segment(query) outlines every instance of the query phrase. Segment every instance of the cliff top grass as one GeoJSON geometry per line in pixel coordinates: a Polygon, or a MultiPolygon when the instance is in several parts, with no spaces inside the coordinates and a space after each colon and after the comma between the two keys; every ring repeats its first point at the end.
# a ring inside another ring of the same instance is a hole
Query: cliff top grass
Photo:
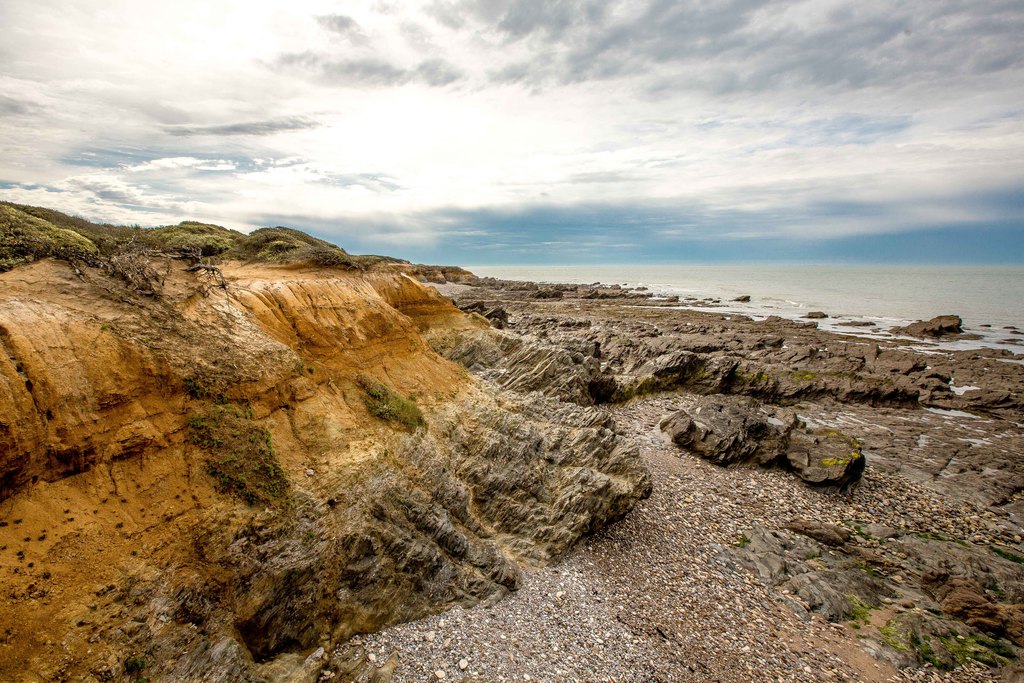
{"type": "Polygon", "coordinates": [[[380,256],[356,256],[335,245],[294,229],[282,227],[260,228],[248,234],[215,225],[192,221],[184,221],[176,225],[148,228],[99,224],[46,208],[0,202],[0,272],[47,257],[93,265],[129,249],[145,248],[175,256],[271,263],[307,263],[326,268],[363,269],[382,262],[399,262],[399,260],[380,256]]]}
{"type": "Polygon", "coordinates": [[[47,257],[52,257],[67,260],[91,261],[98,256],[99,250],[93,242],[76,231],[56,225],[46,220],[23,212],[11,205],[0,204],[0,272],[8,270],[24,263],[47,257]]]}

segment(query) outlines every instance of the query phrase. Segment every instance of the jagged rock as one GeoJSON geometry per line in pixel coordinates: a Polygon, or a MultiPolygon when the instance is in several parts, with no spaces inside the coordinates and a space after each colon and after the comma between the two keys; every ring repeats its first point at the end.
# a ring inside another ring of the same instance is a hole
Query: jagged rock
{"type": "Polygon", "coordinates": [[[952,576],[946,571],[939,569],[929,569],[922,574],[922,584],[938,601],[942,611],[975,628],[997,636],[1007,636],[1018,645],[1024,645],[1024,633],[1021,619],[1024,614],[1024,606],[1017,604],[999,604],[992,600],[978,581],[967,576],[952,576]]]}
{"type": "Polygon", "coordinates": [[[95,670],[106,680],[123,675],[126,652],[145,658],[147,676],[196,681],[313,680],[324,662],[308,655],[358,634],[455,606],[497,600],[520,585],[520,561],[540,566],[565,554],[583,536],[620,517],[651,489],[651,481],[636,451],[626,447],[607,414],[543,396],[542,392],[591,404],[603,378],[598,346],[571,340],[563,347],[526,341],[486,327],[453,307],[437,290],[385,269],[349,274],[234,264],[222,266],[229,288],[207,298],[194,273],[170,272],[161,299],[139,297],[92,270],[80,277],[66,264],[40,261],[0,275],[0,384],[12,391],[0,391],[0,496],[15,519],[25,518],[23,488],[58,501],[35,518],[47,531],[29,551],[61,587],[62,609],[85,613],[102,628],[67,630],[65,621],[46,620],[45,637],[73,655],[56,657],[23,624],[41,624],[27,574],[8,577],[3,592],[27,597],[3,609],[7,617],[23,609],[26,618],[3,622],[20,642],[39,642],[0,661],[0,678],[17,669],[47,680],[95,670]],[[218,443],[241,432],[212,434],[213,415],[237,416],[250,436],[231,462],[254,461],[246,479],[214,474],[218,443]],[[425,414],[414,424],[400,424],[373,411],[360,372],[387,383],[396,398],[425,414]],[[464,362],[515,388],[505,392],[474,378],[430,349],[426,335],[464,362]],[[231,486],[258,485],[268,471],[279,491],[270,497],[228,495],[231,486]],[[71,519],[71,495],[79,518],[102,508],[85,537],[71,519]]]}
{"type": "Polygon", "coordinates": [[[765,466],[783,464],[808,483],[826,487],[846,488],[858,480],[864,469],[864,459],[857,441],[836,430],[807,430],[799,428],[796,416],[792,411],[765,405],[754,399],[723,395],[695,397],[685,408],[662,419],[659,427],[672,442],[712,462],[722,465],[744,462],[755,462],[765,466]]]}
{"type": "Polygon", "coordinates": [[[791,432],[785,458],[800,478],[809,483],[822,486],[845,488],[859,480],[865,468],[865,459],[857,441],[836,430],[817,430],[811,431],[798,429],[791,432]]]}
{"type": "Polygon", "coordinates": [[[163,626],[159,636],[147,625],[139,629],[130,641],[146,647],[155,661],[173,660],[175,675],[190,680],[205,667],[215,666],[224,680],[254,680],[251,656],[263,662],[264,679],[301,680],[320,665],[295,655],[295,648],[313,648],[327,633],[333,642],[456,604],[466,606],[497,599],[520,585],[519,560],[541,565],[562,556],[583,536],[622,516],[651,489],[650,477],[634,450],[623,446],[607,413],[533,396],[520,402],[477,395],[432,416],[433,430],[398,436],[389,445],[390,466],[367,465],[348,472],[334,493],[335,505],[321,504],[307,495],[296,494],[290,513],[265,511],[240,528],[213,519],[196,543],[197,561],[217,582],[198,577],[189,587],[155,574],[140,577],[119,601],[133,606],[133,619],[143,625],[155,608],[183,616],[163,626]],[[222,646],[210,649],[208,639],[195,639],[190,625],[196,623],[212,634],[227,634],[222,646]]]}
{"type": "Polygon", "coordinates": [[[729,552],[743,565],[780,590],[793,596],[785,600],[797,613],[818,612],[832,621],[843,620],[853,609],[853,599],[871,605],[878,605],[880,595],[888,593],[883,584],[876,578],[864,573],[857,561],[844,554],[835,552],[804,535],[756,526],[745,537],[745,542],[729,552]]]}
{"type": "Polygon", "coordinates": [[[659,428],[676,445],[690,450],[710,461],[722,465],[753,461],[763,464],[774,463],[785,451],[788,434],[795,424],[795,416],[790,413],[784,421],[765,409],[755,400],[715,395],[700,397],[693,405],[666,417],[659,423],[659,428]]]}
{"type": "Polygon", "coordinates": [[[505,307],[498,305],[491,306],[484,302],[480,301],[476,301],[459,308],[465,312],[476,313],[482,316],[489,321],[492,326],[497,329],[503,329],[507,327],[509,323],[508,313],[505,307]]]}
{"type": "Polygon", "coordinates": [[[585,406],[606,401],[616,390],[615,379],[605,373],[599,359],[601,348],[599,342],[569,338],[564,342],[565,346],[529,340],[505,334],[489,333],[466,333],[455,339],[435,339],[434,344],[436,350],[470,370],[482,374],[504,388],[521,393],[536,392],[585,406]]]}
{"type": "Polygon", "coordinates": [[[895,334],[904,334],[916,337],[939,337],[951,335],[957,335],[962,333],[962,319],[957,315],[941,315],[926,321],[919,321],[903,327],[894,327],[891,331],[895,334]]]}

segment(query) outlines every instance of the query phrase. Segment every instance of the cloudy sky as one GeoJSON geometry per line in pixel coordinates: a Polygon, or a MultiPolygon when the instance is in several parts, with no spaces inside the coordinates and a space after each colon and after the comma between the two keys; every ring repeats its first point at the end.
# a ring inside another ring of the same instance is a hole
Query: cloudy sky
{"type": "Polygon", "coordinates": [[[0,199],[53,207],[100,221],[157,225],[193,218],[242,229],[280,224],[304,228],[353,250],[450,263],[617,262],[692,260],[868,260],[1024,262],[1024,5],[1018,0],[698,0],[461,0],[340,2],[3,0],[0,14],[0,199]]]}

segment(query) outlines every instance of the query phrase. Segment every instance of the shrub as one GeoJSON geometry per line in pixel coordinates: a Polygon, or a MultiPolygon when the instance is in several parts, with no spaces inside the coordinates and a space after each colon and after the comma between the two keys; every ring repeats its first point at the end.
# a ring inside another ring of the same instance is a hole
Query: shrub
{"type": "Polygon", "coordinates": [[[78,260],[91,263],[96,262],[98,255],[98,248],[91,241],[74,231],[56,226],[45,220],[28,214],[9,204],[0,204],[0,272],[6,271],[18,265],[47,257],[53,257],[71,261],[78,260]]]}
{"type": "Polygon", "coordinates": [[[397,423],[405,428],[412,429],[425,425],[425,419],[419,407],[411,400],[404,397],[386,384],[365,375],[360,375],[358,381],[365,393],[364,400],[370,413],[377,417],[386,421],[397,423]]]}
{"type": "Polygon", "coordinates": [[[206,464],[206,470],[215,480],[218,491],[235,495],[249,504],[272,504],[282,499],[288,492],[290,485],[273,448],[270,432],[254,420],[251,410],[247,407],[234,405],[216,405],[201,413],[192,414],[188,424],[190,442],[206,451],[210,456],[206,464]]]}
{"type": "Polygon", "coordinates": [[[136,656],[131,656],[126,659],[124,665],[126,675],[127,674],[132,674],[141,672],[146,667],[146,661],[142,657],[136,656]]]}
{"type": "Polygon", "coordinates": [[[190,221],[184,221],[175,226],[167,226],[154,229],[149,233],[162,249],[181,254],[197,253],[205,257],[221,255],[234,247],[236,243],[244,240],[245,236],[241,233],[218,226],[190,221]]]}

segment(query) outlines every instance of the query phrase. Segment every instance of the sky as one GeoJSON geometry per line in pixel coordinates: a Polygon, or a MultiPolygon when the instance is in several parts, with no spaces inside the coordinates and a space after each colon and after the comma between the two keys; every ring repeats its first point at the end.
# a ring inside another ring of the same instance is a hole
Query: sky
{"type": "Polygon", "coordinates": [[[59,209],[97,221],[150,226],[196,219],[244,230],[271,224],[302,228],[357,253],[384,253],[419,261],[471,264],[716,261],[849,261],[1024,263],[1024,4],[1017,0],[697,0],[461,0],[337,2],[3,0],[0,14],[0,199],[59,209]]]}

